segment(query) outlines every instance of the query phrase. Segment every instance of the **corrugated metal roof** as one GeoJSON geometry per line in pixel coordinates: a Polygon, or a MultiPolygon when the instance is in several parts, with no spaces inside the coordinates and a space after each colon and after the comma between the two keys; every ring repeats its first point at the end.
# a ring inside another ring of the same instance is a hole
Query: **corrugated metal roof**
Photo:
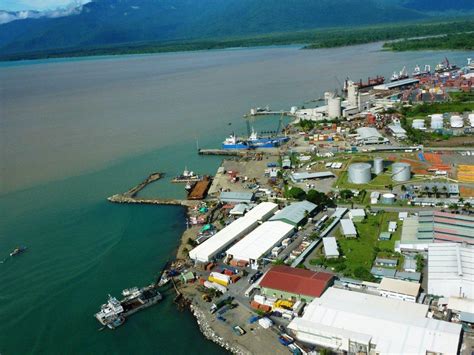
{"type": "Polygon", "coordinates": [[[340,255],[338,249],[336,238],[332,237],[324,237],[326,238],[322,238],[323,242],[324,250],[326,256],[338,256],[340,255]]]}
{"type": "Polygon", "coordinates": [[[306,216],[307,213],[312,213],[317,207],[317,205],[308,201],[303,201],[299,202],[293,203],[281,210],[269,219],[272,221],[288,221],[296,225],[300,223],[306,216]]]}
{"type": "Polygon", "coordinates": [[[257,260],[269,252],[272,248],[294,232],[294,227],[287,223],[279,221],[267,221],[250,233],[227,251],[227,255],[232,255],[235,259],[248,261],[253,260],[257,260]]]}
{"type": "Polygon", "coordinates": [[[314,173],[306,172],[296,172],[291,174],[291,177],[293,181],[305,180],[310,179],[324,178],[335,177],[335,176],[332,172],[326,171],[328,172],[312,172],[314,173]]]}
{"type": "Polygon", "coordinates": [[[261,287],[269,288],[283,291],[295,294],[316,297],[320,297],[329,285],[330,281],[334,278],[334,275],[323,272],[317,272],[285,266],[275,266],[264,276],[260,283],[261,287]]]}
{"type": "Polygon", "coordinates": [[[356,235],[357,233],[354,223],[349,219],[343,219],[339,222],[341,223],[342,231],[344,235],[356,235]]]}
{"type": "Polygon", "coordinates": [[[384,291],[407,295],[414,297],[418,296],[420,288],[420,284],[413,282],[400,280],[389,278],[384,277],[381,281],[379,287],[379,291],[384,291]]]}
{"type": "Polygon", "coordinates": [[[376,344],[375,352],[383,354],[425,354],[429,352],[448,354],[453,354],[457,353],[461,331],[461,325],[427,318],[428,306],[414,303],[331,287],[318,299],[313,300],[306,308],[303,317],[294,319],[288,327],[296,333],[297,338],[313,341],[321,336],[357,340],[361,339],[365,344],[376,344]]]}
{"type": "Polygon", "coordinates": [[[226,192],[221,192],[220,196],[220,200],[223,201],[251,201],[253,198],[254,194],[251,192],[237,192],[230,191],[226,192]]]}

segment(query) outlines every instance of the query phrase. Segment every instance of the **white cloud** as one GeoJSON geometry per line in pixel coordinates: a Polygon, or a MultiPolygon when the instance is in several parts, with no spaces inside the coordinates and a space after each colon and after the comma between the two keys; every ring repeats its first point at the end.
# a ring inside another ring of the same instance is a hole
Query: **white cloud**
{"type": "Polygon", "coordinates": [[[55,10],[59,8],[72,7],[70,6],[76,7],[82,5],[91,1],[92,0],[0,0],[0,10],[14,11],[29,10],[36,10],[40,11],[51,10],[55,10]]]}

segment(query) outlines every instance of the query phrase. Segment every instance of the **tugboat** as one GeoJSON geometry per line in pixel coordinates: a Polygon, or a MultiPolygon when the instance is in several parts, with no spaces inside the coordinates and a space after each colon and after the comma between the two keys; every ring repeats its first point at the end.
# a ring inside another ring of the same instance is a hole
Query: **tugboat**
{"type": "Polygon", "coordinates": [[[177,183],[191,182],[198,181],[202,180],[202,176],[200,176],[196,174],[192,171],[189,171],[186,166],[182,174],[175,177],[172,181],[172,182],[177,183]]]}
{"type": "Polygon", "coordinates": [[[128,316],[141,310],[149,307],[159,302],[162,298],[161,294],[156,289],[154,285],[150,285],[140,289],[136,287],[123,290],[122,293],[123,298],[120,302],[116,298],[109,295],[107,303],[102,305],[100,311],[93,316],[104,326],[106,326],[110,329],[115,329],[123,324],[128,316]]]}
{"type": "Polygon", "coordinates": [[[10,254],[11,257],[16,256],[26,251],[28,249],[25,247],[18,247],[14,249],[10,254]]]}
{"type": "Polygon", "coordinates": [[[394,72],[391,77],[390,81],[393,82],[406,79],[410,77],[409,76],[406,70],[406,67],[403,67],[401,71],[397,73],[398,72],[394,72]]]}

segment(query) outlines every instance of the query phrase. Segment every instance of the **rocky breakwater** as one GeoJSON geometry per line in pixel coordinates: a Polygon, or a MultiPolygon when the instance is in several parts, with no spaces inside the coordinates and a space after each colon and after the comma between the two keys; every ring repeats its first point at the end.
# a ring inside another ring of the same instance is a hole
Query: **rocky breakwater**
{"type": "Polygon", "coordinates": [[[203,310],[199,309],[199,307],[191,304],[190,309],[196,320],[200,329],[201,333],[208,339],[212,341],[230,352],[234,354],[241,355],[250,355],[251,353],[243,349],[236,344],[232,344],[228,341],[222,337],[215,332],[210,325],[207,317],[203,310]]]}

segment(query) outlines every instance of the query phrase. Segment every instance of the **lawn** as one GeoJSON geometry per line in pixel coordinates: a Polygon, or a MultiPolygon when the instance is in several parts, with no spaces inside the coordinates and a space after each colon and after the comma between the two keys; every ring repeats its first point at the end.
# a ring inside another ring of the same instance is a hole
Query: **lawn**
{"type": "Polygon", "coordinates": [[[396,232],[392,234],[391,240],[387,241],[378,241],[379,232],[387,231],[389,221],[398,221],[398,213],[394,212],[386,213],[379,213],[375,216],[369,215],[363,222],[355,223],[356,228],[359,236],[355,239],[346,239],[338,231],[336,236],[342,255],[345,256],[345,268],[344,273],[354,277],[358,277],[353,273],[359,268],[363,268],[369,273],[378,251],[393,251],[395,241],[400,239],[401,231],[400,224],[396,232]]]}

